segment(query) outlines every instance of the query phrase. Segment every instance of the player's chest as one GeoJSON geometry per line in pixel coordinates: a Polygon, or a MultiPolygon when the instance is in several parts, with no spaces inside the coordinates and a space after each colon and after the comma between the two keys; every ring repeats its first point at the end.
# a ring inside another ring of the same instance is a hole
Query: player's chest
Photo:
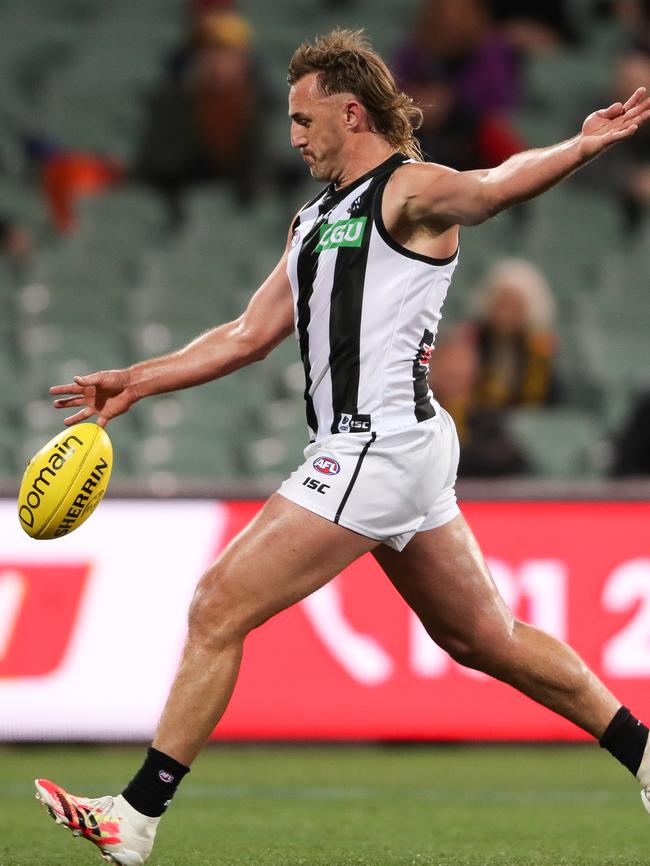
{"type": "Polygon", "coordinates": [[[311,213],[305,214],[296,228],[291,239],[289,254],[298,267],[317,266],[319,262],[335,258],[340,250],[347,250],[346,258],[354,254],[354,250],[362,250],[367,243],[372,226],[370,195],[366,193],[350,197],[328,211],[322,212],[315,208],[311,213]]]}

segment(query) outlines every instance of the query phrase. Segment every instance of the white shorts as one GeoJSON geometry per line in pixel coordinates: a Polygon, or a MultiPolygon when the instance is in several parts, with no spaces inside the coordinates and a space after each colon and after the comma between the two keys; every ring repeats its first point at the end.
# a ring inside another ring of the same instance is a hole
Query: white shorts
{"type": "Polygon", "coordinates": [[[416,533],[442,526],[459,513],[454,487],[459,459],[459,443],[453,420],[444,409],[439,408],[435,417],[402,430],[380,434],[334,434],[310,445],[304,450],[305,461],[279,488],[278,493],[297,504],[327,519],[367,537],[379,540],[397,550],[401,551],[416,533]]]}

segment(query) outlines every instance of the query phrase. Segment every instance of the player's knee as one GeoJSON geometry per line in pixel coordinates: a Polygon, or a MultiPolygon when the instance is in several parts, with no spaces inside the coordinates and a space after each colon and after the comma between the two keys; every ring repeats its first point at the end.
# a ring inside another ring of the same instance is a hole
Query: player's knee
{"type": "Polygon", "coordinates": [[[512,636],[513,624],[506,621],[478,623],[474,628],[464,633],[450,636],[444,641],[444,648],[454,660],[465,667],[488,673],[492,672],[501,665],[503,658],[508,652],[508,647],[512,636]]]}
{"type": "Polygon", "coordinates": [[[484,649],[475,642],[459,638],[451,640],[444,646],[450,656],[458,663],[462,666],[478,670],[483,669],[484,659],[484,649]]]}
{"type": "Polygon", "coordinates": [[[188,631],[190,638],[217,646],[226,646],[234,641],[243,639],[250,628],[248,624],[250,618],[246,610],[246,605],[235,585],[227,579],[226,575],[208,574],[198,584],[188,612],[188,631]]]}

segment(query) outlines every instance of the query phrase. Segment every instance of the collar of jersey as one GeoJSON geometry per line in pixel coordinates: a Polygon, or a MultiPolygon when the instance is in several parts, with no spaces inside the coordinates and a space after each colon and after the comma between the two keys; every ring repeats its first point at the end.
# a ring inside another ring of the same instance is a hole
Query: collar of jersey
{"type": "Polygon", "coordinates": [[[329,210],[345,198],[349,193],[369,179],[386,173],[409,159],[409,158],[400,152],[396,152],[383,162],[365,174],[343,187],[337,189],[333,182],[326,188],[320,203],[321,211],[323,207],[329,210]]]}

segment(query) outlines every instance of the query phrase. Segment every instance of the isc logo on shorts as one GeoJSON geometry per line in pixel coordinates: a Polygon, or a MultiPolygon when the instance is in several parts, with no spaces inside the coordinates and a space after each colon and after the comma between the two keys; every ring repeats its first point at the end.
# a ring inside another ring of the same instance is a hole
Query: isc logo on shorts
{"type": "Polygon", "coordinates": [[[313,467],[319,472],[326,475],[337,475],[340,471],[340,465],[333,457],[325,456],[318,456],[313,462],[313,467]]]}

